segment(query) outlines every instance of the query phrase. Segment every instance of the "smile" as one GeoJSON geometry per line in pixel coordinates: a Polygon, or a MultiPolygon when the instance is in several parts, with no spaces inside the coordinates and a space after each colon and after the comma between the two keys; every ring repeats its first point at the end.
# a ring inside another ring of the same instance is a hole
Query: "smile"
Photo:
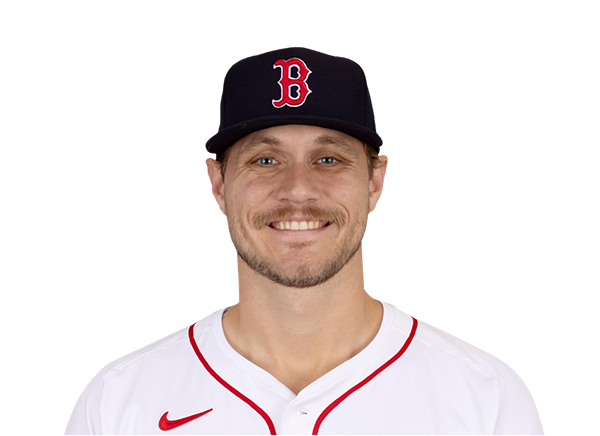
{"type": "Polygon", "coordinates": [[[291,230],[295,231],[312,230],[319,229],[327,226],[332,223],[328,221],[311,221],[307,220],[299,221],[293,220],[291,221],[278,221],[270,223],[269,227],[279,230],[291,230]]]}

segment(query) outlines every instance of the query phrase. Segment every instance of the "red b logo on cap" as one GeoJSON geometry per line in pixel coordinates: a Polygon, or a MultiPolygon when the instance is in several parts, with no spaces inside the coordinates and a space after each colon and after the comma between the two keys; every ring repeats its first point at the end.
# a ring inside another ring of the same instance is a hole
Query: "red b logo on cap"
{"type": "Polygon", "coordinates": [[[293,107],[297,107],[302,105],[305,101],[307,97],[311,92],[306,81],[311,72],[300,58],[292,58],[287,60],[280,59],[274,63],[273,68],[281,68],[281,77],[278,83],[281,88],[281,99],[272,101],[273,107],[280,108],[286,105],[293,107]],[[298,70],[297,77],[292,77],[292,70],[294,67],[298,70]],[[294,87],[296,92],[297,97],[292,97],[291,91],[294,87]]]}

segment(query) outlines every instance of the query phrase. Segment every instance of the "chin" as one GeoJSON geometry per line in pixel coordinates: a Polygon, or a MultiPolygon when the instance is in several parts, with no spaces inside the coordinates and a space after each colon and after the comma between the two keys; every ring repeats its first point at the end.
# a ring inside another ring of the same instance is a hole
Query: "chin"
{"type": "Polygon", "coordinates": [[[347,250],[343,255],[339,252],[335,255],[323,256],[324,260],[316,260],[314,255],[308,256],[305,260],[302,255],[290,255],[290,259],[283,262],[280,260],[282,256],[276,257],[278,260],[270,260],[238,251],[240,258],[253,270],[258,274],[270,280],[283,286],[294,288],[307,288],[316,286],[326,282],[339,273],[342,268],[353,258],[361,245],[360,242],[351,250],[347,250]],[[287,268],[282,264],[288,264],[287,268]]]}

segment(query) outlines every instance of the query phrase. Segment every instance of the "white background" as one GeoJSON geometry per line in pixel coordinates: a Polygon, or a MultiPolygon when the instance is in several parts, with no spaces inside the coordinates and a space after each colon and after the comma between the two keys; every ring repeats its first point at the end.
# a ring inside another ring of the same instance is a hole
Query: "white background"
{"type": "Polygon", "coordinates": [[[62,296],[63,190],[63,45],[546,45],[546,319],[547,435],[583,435],[593,433],[597,401],[588,398],[598,390],[596,347],[597,322],[600,299],[597,281],[591,278],[598,266],[597,166],[598,78],[596,15],[583,2],[422,2],[422,6],[372,1],[363,4],[331,6],[313,1],[298,3],[274,2],[217,2],[219,6],[202,2],[67,2],[11,2],[3,7],[1,31],[2,43],[0,143],[2,147],[2,243],[3,301],[1,307],[3,387],[9,385],[8,410],[4,410],[3,434],[63,434],[63,391],[62,344],[63,300],[62,296]]]}

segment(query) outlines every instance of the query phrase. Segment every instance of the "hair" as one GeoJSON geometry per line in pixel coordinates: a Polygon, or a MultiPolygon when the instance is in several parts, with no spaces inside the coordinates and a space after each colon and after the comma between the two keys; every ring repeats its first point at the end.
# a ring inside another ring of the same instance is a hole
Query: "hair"
{"type": "MultiPolygon", "coordinates": [[[[379,167],[382,164],[379,160],[379,151],[374,148],[363,142],[363,146],[365,153],[367,157],[367,162],[368,168],[369,180],[372,178],[374,169],[379,167]]],[[[220,163],[221,167],[221,174],[224,182],[227,164],[231,147],[228,147],[225,151],[217,155],[216,160],[220,163]]]]}
{"type": "Polygon", "coordinates": [[[374,169],[379,167],[384,163],[379,160],[379,150],[372,147],[365,143],[363,143],[364,150],[367,156],[367,162],[368,168],[369,180],[372,178],[374,169]]]}

